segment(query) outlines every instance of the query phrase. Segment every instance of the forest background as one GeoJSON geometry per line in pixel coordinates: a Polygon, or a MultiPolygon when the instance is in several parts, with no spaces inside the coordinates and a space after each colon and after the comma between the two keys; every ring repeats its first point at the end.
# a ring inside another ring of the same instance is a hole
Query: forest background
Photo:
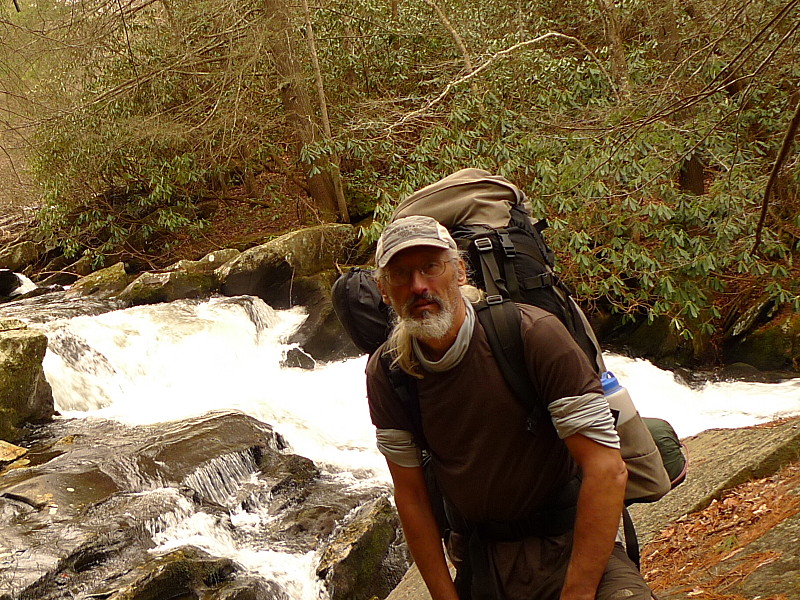
{"type": "Polygon", "coordinates": [[[525,190],[535,216],[549,219],[548,241],[557,249],[560,271],[586,307],[645,319],[667,318],[674,332],[698,346],[708,345],[746,308],[764,302],[800,313],[800,159],[792,147],[800,118],[800,0],[559,0],[320,0],[71,0],[0,0],[0,157],[38,207],[35,235],[53,252],[100,267],[122,260],[136,268],[156,268],[227,244],[263,241],[267,232],[330,221],[362,223],[365,239],[374,241],[399,198],[458,169],[473,165],[505,176],[525,190]]]}

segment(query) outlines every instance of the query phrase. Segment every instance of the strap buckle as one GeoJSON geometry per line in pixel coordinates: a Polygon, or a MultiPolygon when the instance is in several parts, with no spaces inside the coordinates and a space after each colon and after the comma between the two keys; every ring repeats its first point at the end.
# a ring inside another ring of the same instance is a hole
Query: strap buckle
{"type": "Polygon", "coordinates": [[[475,246],[479,252],[492,252],[493,246],[491,239],[487,237],[482,237],[474,240],[475,246]]]}
{"type": "Polygon", "coordinates": [[[504,231],[499,231],[498,233],[503,251],[507,258],[514,258],[516,255],[516,249],[512,240],[508,232],[504,231]]]}
{"type": "Polygon", "coordinates": [[[504,300],[502,295],[497,294],[493,295],[487,295],[485,298],[486,303],[489,305],[503,304],[502,303],[504,300]]]}

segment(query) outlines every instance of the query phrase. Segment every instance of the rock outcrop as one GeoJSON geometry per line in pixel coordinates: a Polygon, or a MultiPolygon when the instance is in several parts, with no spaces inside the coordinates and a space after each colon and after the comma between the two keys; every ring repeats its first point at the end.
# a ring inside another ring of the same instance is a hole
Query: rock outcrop
{"type": "Polygon", "coordinates": [[[257,552],[272,548],[304,556],[319,549],[325,558],[317,569],[336,599],[382,596],[397,583],[408,565],[397,522],[384,486],[352,488],[330,476],[323,475],[309,459],[286,453],[284,441],[269,426],[239,412],[222,411],[183,421],[136,427],[99,419],[59,421],[40,428],[26,442],[31,448],[0,472],[0,576],[3,586],[2,600],[60,600],[65,597],[99,597],[120,600],[151,600],[155,598],[200,597],[239,600],[292,597],[281,585],[264,574],[257,578],[231,556],[219,556],[201,543],[163,544],[194,519],[204,526],[192,539],[214,536],[257,552]],[[235,525],[233,514],[245,525],[235,525]]]}
{"type": "Polygon", "coordinates": [[[222,292],[226,295],[256,295],[275,308],[287,308],[298,304],[305,304],[305,299],[293,290],[296,278],[314,275],[327,270],[332,270],[339,264],[347,264],[357,244],[357,233],[355,228],[349,225],[328,224],[296,231],[245,251],[241,255],[222,266],[217,272],[222,284],[222,292]]]}
{"type": "Polygon", "coordinates": [[[0,249],[0,268],[4,268],[19,272],[42,256],[43,250],[39,244],[29,240],[25,240],[0,249]]]}
{"type": "Polygon", "coordinates": [[[27,423],[44,421],[50,418],[54,412],[52,393],[43,373],[42,362],[47,346],[47,338],[43,333],[28,329],[24,323],[13,319],[0,320],[0,439],[14,441],[20,437],[22,427],[27,423]]]}
{"type": "Polygon", "coordinates": [[[93,296],[99,298],[110,298],[115,296],[127,287],[131,280],[131,276],[127,274],[124,263],[118,262],[111,266],[96,271],[83,277],[74,283],[66,294],[67,297],[86,296],[93,296]]]}

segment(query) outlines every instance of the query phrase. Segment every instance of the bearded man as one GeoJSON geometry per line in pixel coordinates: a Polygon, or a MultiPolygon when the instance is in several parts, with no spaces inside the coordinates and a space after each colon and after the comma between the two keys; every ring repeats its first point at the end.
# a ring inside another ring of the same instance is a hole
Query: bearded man
{"type": "Polygon", "coordinates": [[[526,366],[537,396],[550,415],[532,434],[526,428],[527,411],[506,383],[473,307],[461,294],[467,281],[466,268],[447,229],[430,217],[412,216],[396,220],[384,229],[376,250],[376,277],[384,300],[396,312],[397,322],[388,341],[371,357],[367,367],[367,389],[371,416],[377,431],[378,447],[386,458],[394,484],[396,504],[409,549],[434,600],[530,600],[651,599],[650,591],[616,539],[623,503],[627,472],[619,452],[619,439],[597,375],[558,318],[535,306],[519,305],[526,366]],[[433,474],[445,500],[449,525],[448,554],[457,568],[456,582],[451,579],[422,467],[422,440],[415,439],[413,419],[391,382],[388,363],[415,378],[425,447],[433,474]]]}

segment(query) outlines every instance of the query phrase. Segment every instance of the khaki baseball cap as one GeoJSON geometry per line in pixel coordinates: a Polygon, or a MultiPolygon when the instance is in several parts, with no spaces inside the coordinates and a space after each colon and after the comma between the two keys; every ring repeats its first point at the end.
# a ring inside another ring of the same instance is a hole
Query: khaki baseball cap
{"type": "Polygon", "coordinates": [[[398,219],[389,224],[384,230],[378,241],[376,251],[376,263],[379,268],[383,268],[395,254],[410,247],[423,246],[457,250],[456,244],[446,228],[433,218],[425,216],[416,215],[398,219]]]}

